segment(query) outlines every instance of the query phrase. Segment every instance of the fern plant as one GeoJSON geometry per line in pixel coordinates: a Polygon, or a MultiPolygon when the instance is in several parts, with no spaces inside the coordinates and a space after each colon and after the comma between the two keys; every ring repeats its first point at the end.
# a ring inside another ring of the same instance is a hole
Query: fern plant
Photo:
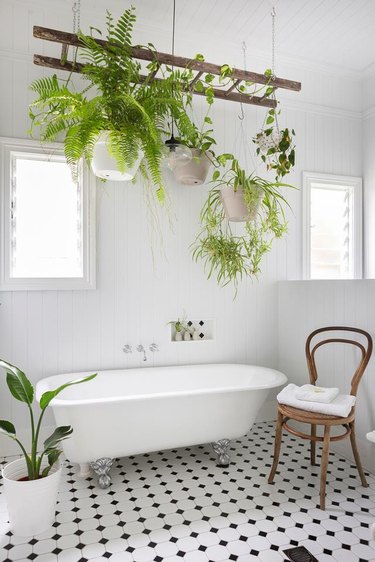
{"type": "Polygon", "coordinates": [[[75,91],[70,75],[67,80],[59,80],[56,75],[34,81],[30,88],[38,97],[30,104],[31,129],[39,127],[41,141],[55,140],[61,133],[65,133],[64,144],[65,156],[74,173],[81,158],[91,163],[95,143],[102,132],[108,132],[108,150],[116,160],[119,171],[123,172],[135,163],[141,150],[145,154],[140,168],[143,175],[155,185],[159,200],[164,199],[164,188],[161,170],[161,163],[163,156],[163,142],[162,137],[166,121],[173,118],[185,134],[189,134],[192,125],[184,109],[182,98],[182,89],[176,72],[170,72],[161,80],[153,80],[154,63],[149,65],[146,77],[142,77],[140,64],[132,57],[132,33],[136,18],[133,7],[124,12],[116,24],[108,11],[106,21],[106,45],[99,43],[92,34],[95,30],[91,29],[90,36],[79,32],[80,43],[79,56],[84,63],[83,76],[88,83],[79,91],[75,91]]]}
{"type": "Polygon", "coordinates": [[[270,251],[274,238],[280,238],[287,230],[287,223],[284,208],[290,205],[279,190],[284,187],[293,188],[289,185],[278,181],[270,182],[253,174],[247,175],[245,170],[241,168],[237,159],[232,154],[222,154],[216,158],[220,165],[224,167],[224,173],[217,169],[213,175],[212,181],[215,185],[210,191],[206,202],[201,212],[201,221],[202,229],[192,246],[193,258],[197,261],[202,259],[208,279],[215,275],[219,286],[224,286],[232,282],[237,290],[239,281],[245,276],[255,277],[259,274],[261,261],[265,254],[270,251]],[[230,186],[235,191],[241,189],[244,202],[248,211],[248,216],[240,234],[235,233],[226,217],[220,188],[230,186]]]}

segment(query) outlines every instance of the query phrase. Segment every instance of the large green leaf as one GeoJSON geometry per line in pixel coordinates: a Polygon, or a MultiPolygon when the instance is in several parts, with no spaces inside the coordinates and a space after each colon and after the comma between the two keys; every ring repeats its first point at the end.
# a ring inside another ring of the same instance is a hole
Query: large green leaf
{"type": "Polygon", "coordinates": [[[78,384],[91,380],[97,376],[97,373],[95,373],[86,377],[74,380],[64,384],[54,390],[48,391],[43,394],[40,399],[40,407],[43,411],[57,395],[66,388],[78,384]]]}
{"type": "Polygon", "coordinates": [[[7,384],[9,389],[11,393],[16,399],[20,401],[28,404],[32,404],[34,396],[34,389],[31,383],[27,378],[25,374],[19,369],[13,365],[3,360],[0,360],[0,367],[2,367],[6,370],[7,374],[7,384]]]}
{"type": "Polygon", "coordinates": [[[4,420],[0,420],[0,433],[2,433],[14,439],[16,438],[16,430],[14,426],[11,422],[4,420]]]}
{"type": "Polygon", "coordinates": [[[48,466],[46,466],[43,470],[41,474],[42,477],[46,477],[49,473],[54,464],[56,463],[62,453],[63,452],[59,449],[52,449],[51,451],[47,451],[48,462],[48,466]]]}
{"type": "Polygon", "coordinates": [[[50,453],[49,449],[54,449],[58,443],[67,438],[73,433],[73,428],[70,426],[61,426],[56,428],[52,434],[44,441],[44,451],[50,453]]]}

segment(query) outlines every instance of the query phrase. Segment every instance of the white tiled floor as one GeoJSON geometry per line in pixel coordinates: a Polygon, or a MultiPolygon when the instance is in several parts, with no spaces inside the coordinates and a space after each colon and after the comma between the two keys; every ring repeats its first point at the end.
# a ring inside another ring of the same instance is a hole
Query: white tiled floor
{"type": "Polygon", "coordinates": [[[0,561],[73,562],[92,560],[117,562],[138,561],[199,562],[236,560],[240,562],[281,562],[286,558],[282,551],[289,546],[305,545],[322,562],[375,562],[375,544],[369,541],[369,526],[375,519],[375,479],[369,475],[370,488],[360,488],[355,467],[349,462],[332,453],[329,466],[327,508],[325,512],[318,509],[319,468],[309,466],[308,444],[284,435],[284,445],[275,485],[267,485],[267,479],[272,455],[274,426],[271,422],[254,425],[249,435],[232,444],[232,462],[228,470],[216,467],[210,446],[195,447],[120,459],[112,469],[113,484],[108,491],[97,488],[95,479],[84,480],[76,476],[73,467],[67,462],[59,496],[56,523],[51,530],[38,537],[20,538],[9,533],[4,499],[0,494],[0,561]]]}

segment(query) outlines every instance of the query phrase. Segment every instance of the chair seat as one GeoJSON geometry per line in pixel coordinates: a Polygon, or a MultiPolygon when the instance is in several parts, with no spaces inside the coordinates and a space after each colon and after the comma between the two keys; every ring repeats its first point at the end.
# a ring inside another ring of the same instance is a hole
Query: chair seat
{"type": "Polygon", "coordinates": [[[290,406],[282,404],[278,404],[278,409],[281,414],[286,417],[294,420],[311,424],[320,425],[341,425],[349,423],[353,421],[355,411],[355,407],[352,408],[350,414],[346,417],[340,417],[331,415],[308,411],[290,406]]]}

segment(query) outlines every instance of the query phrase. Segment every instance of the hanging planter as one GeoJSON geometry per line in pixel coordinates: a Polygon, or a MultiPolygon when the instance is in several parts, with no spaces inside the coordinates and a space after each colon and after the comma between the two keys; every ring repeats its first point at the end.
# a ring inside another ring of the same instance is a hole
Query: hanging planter
{"type": "Polygon", "coordinates": [[[289,173],[295,164],[295,147],[293,138],[295,134],[293,129],[290,130],[287,128],[280,130],[278,125],[277,116],[280,112],[274,109],[270,109],[266,117],[262,131],[253,138],[253,141],[257,146],[256,152],[267,166],[267,170],[273,170],[276,176],[276,180],[283,177],[289,173]]]}
{"type": "Polygon", "coordinates": [[[205,183],[210,168],[212,163],[211,159],[214,155],[210,152],[201,151],[203,150],[195,148],[191,149],[192,157],[187,163],[177,164],[173,170],[173,174],[177,182],[178,182],[184,185],[201,185],[205,183]]]}
{"type": "MultiPolygon", "coordinates": [[[[165,121],[174,119],[182,135],[189,134],[192,124],[184,109],[182,78],[171,70],[165,70],[164,80],[154,80],[155,73],[158,69],[157,60],[150,62],[146,76],[142,75],[139,63],[132,55],[132,33],[135,20],[134,8],[129,8],[115,24],[108,14],[106,41],[78,32],[77,36],[80,44],[78,53],[83,57],[85,64],[77,63],[85,76],[84,86],[80,91],[73,87],[71,74],[66,80],[58,79],[56,75],[39,79],[32,83],[31,88],[38,98],[30,104],[31,126],[40,127],[40,141],[53,141],[64,132],[64,150],[67,162],[71,165],[73,174],[76,174],[77,166],[82,158],[88,162],[96,175],[106,180],[131,181],[139,167],[146,183],[155,187],[158,199],[162,202],[165,198],[164,181],[161,167],[164,155],[163,135],[165,130],[165,121]],[[87,95],[88,90],[95,93],[94,97],[87,95]]],[[[191,71],[185,71],[190,77],[191,71]]]]}
{"type": "Polygon", "coordinates": [[[270,182],[253,174],[247,175],[233,155],[225,154],[217,157],[217,162],[223,166],[230,161],[230,166],[222,174],[218,168],[213,175],[213,182],[217,184],[210,192],[201,213],[202,229],[193,246],[193,259],[203,261],[209,278],[215,274],[219,285],[223,286],[232,282],[236,289],[239,280],[244,276],[256,276],[260,271],[260,264],[264,254],[270,251],[273,238],[281,238],[287,229],[285,210],[288,204],[279,188],[292,186],[278,182],[270,182]],[[244,229],[239,236],[231,230],[230,222],[244,222],[244,229]]]}
{"type": "Polygon", "coordinates": [[[264,131],[257,134],[255,139],[261,153],[267,154],[270,149],[277,149],[279,145],[282,138],[281,132],[277,130],[272,130],[269,135],[264,131]]]}
{"type": "Polygon", "coordinates": [[[93,157],[91,163],[92,170],[96,176],[102,179],[110,181],[131,181],[135,176],[138,170],[144,155],[143,151],[139,149],[137,158],[131,166],[129,166],[123,163],[123,170],[120,170],[118,162],[114,156],[110,154],[110,151],[108,146],[109,138],[109,131],[103,131],[99,136],[94,146],[93,153],[93,157]]]}
{"type": "MultiPolygon", "coordinates": [[[[227,185],[221,189],[221,197],[226,218],[230,221],[235,222],[245,222],[250,219],[250,214],[245,202],[243,192],[241,186],[235,190],[233,186],[227,185]]],[[[255,211],[254,209],[253,215],[255,215],[255,211]]]]}

